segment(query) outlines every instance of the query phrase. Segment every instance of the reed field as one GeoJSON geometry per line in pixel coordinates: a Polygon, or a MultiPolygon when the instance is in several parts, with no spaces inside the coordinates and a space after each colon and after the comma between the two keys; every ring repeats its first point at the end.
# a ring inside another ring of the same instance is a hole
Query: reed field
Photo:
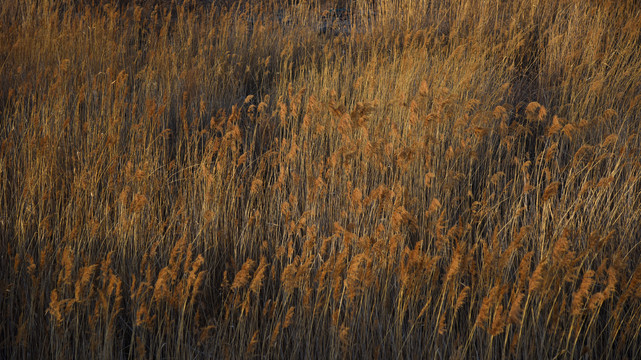
{"type": "Polygon", "coordinates": [[[630,0],[511,0],[197,1],[5,0],[0,3],[0,359],[438,359],[641,358],[641,3],[630,0]]]}

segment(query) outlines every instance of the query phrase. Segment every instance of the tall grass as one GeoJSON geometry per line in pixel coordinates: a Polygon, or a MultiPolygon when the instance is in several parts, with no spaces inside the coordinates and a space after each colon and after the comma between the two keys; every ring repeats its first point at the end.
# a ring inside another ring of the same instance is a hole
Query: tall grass
{"type": "Polygon", "coordinates": [[[0,313],[0,358],[530,358],[575,357],[636,358],[641,357],[641,139],[641,7],[634,1],[556,1],[516,0],[223,2],[173,1],[141,2],[10,0],[0,3],[0,313]]]}

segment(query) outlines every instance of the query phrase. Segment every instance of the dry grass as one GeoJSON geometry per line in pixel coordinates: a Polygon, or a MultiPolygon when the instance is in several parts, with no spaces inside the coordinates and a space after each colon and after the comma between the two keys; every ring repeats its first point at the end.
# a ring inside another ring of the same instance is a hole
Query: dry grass
{"type": "Polygon", "coordinates": [[[219,3],[162,1],[129,5],[99,1],[6,0],[0,4],[0,358],[462,358],[641,357],[641,30],[641,8],[635,1],[504,1],[494,0],[400,1],[219,3]]]}

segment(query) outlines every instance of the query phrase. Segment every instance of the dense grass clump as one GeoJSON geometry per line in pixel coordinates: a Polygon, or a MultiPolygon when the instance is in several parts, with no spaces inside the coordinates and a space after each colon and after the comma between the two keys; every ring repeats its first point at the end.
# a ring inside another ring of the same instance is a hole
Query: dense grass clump
{"type": "Polygon", "coordinates": [[[641,358],[641,6],[635,1],[440,0],[320,1],[90,1],[2,0],[0,8],[0,358],[422,358],[641,358]]]}

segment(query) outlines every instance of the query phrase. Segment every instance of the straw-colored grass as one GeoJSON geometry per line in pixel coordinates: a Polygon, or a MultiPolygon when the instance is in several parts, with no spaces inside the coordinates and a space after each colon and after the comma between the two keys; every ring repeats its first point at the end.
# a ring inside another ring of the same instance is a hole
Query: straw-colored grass
{"type": "Polygon", "coordinates": [[[640,358],[641,350],[641,9],[636,1],[551,1],[519,0],[210,2],[202,1],[88,1],[8,0],[0,2],[0,333],[0,358],[526,358],[640,358]]]}

